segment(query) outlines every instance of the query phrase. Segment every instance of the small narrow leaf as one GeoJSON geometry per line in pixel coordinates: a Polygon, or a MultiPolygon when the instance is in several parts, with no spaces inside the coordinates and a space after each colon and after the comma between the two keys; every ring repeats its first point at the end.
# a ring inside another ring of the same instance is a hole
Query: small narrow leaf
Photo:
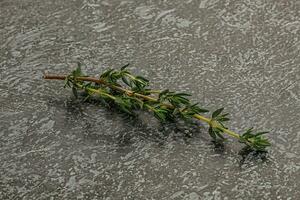
{"type": "Polygon", "coordinates": [[[104,78],[108,77],[111,73],[112,71],[113,73],[114,69],[110,69],[106,70],[102,75],[101,73],[100,78],[104,78]]]}
{"type": "Polygon", "coordinates": [[[257,136],[263,135],[268,133],[270,132],[267,131],[263,132],[259,132],[254,135],[257,136]]]}
{"type": "Polygon", "coordinates": [[[212,117],[212,118],[216,118],[224,109],[225,108],[219,108],[221,109],[217,109],[217,110],[213,112],[212,117]]]}
{"type": "Polygon", "coordinates": [[[127,85],[130,87],[132,86],[131,82],[127,80],[127,78],[126,77],[122,77],[122,81],[127,85]]]}
{"type": "Polygon", "coordinates": [[[66,86],[70,87],[69,78],[69,76],[65,78],[64,83],[64,88],[68,87],[66,86]]]}
{"type": "Polygon", "coordinates": [[[218,139],[217,138],[216,134],[211,126],[210,128],[209,126],[209,134],[213,139],[214,140],[218,139]]]}
{"type": "Polygon", "coordinates": [[[125,70],[130,64],[129,63],[127,64],[122,67],[121,66],[121,71],[125,70]]]}
{"type": "Polygon", "coordinates": [[[215,133],[220,139],[225,140],[225,139],[221,132],[217,131],[215,131],[215,133]]]}
{"type": "Polygon", "coordinates": [[[136,76],[136,79],[140,80],[141,82],[146,84],[150,81],[149,80],[141,76],[136,76]]]}
{"type": "Polygon", "coordinates": [[[191,94],[185,93],[176,93],[177,96],[193,96],[191,94]]]}
{"type": "Polygon", "coordinates": [[[224,122],[229,121],[231,120],[228,118],[220,118],[218,121],[224,122]]]}
{"type": "Polygon", "coordinates": [[[72,87],[72,90],[73,94],[77,100],[78,96],[77,89],[74,87],[72,87]]]}

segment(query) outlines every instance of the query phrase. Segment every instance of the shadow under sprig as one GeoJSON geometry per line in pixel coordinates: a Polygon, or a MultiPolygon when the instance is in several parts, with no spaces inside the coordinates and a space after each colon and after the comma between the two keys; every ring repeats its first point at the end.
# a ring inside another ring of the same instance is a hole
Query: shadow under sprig
{"type": "Polygon", "coordinates": [[[257,151],[250,148],[246,146],[240,150],[239,155],[243,158],[240,161],[239,165],[240,167],[245,164],[250,162],[253,163],[263,163],[268,161],[267,153],[269,152],[265,151],[257,151]]]}

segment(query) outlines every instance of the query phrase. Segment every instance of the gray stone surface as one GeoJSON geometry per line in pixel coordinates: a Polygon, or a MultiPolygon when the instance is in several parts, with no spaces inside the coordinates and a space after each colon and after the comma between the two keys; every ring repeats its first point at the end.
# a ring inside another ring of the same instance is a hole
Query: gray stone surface
{"type": "Polygon", "coordinates": [[[300,80],[300,0],[283,1],[279,0],[262,1],[194,0],[135,1],[103,0],[66,1],[0,0],[0,199],[191,199],[300,199],[300,193],[300,80]],[[131,62],[130,70],[148,77],[156,88],[169,88],[174,90],[191,91],[193,98],[212,110],[223,105],[232,115],[231,128],[237,132],[252,126],[271,131],[269,137],[273,145],[265,157],[239,153],[243,146],[230,138],[223,147],[217,147],[212,144],[203,126],[196,128],[181,124],[162,126],[146,114],[135,121],[127,120],[121,115],[101,107],[97,102],[83,103],[73,98],[70,92],[62,89],[62,82],[42,80],[42,72],[67,73],[74,69],[77,60],[85,64],[84,71],[94,75],[108,67],[118,67],[131,62]],[[182,133],[192,133],[192,138],[184,137],[182,133]]]}

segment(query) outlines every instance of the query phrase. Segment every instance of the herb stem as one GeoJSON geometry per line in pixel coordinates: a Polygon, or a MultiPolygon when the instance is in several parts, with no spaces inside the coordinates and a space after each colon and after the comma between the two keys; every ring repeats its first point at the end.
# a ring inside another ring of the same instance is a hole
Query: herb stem
{"type": "MultiPolygon", "coordinates": [[[[113,85],[112,85],[101,79],[99,79],[91,77],[76,77],[77,80],[84,81],[93,82],[104,85],[111,88],[125,93],[129,96],[135,96],[143,99],[149,101],[155,102],[159,102],[156,98],[149,96],[137,93],[119,86],[113,85]]],[[[216,123],[210,118],[208,118],[198,114],[194,114],[193,116],[194,118],[207,123],[212,126],[221,130],[229,135],[238,139],[240,139],[240,135],[228,129],[227,129],[216,123]]],[[[82,85],[77,83],[78,87],[83,88],[81,89],[86,89],[94,93],[98,93],[98,94],[106,96],[114,100],[116,99],[115,97],[104,92],[91,88],[86,88],[82,85]]],[[[64,80],[68,77],[64,75],[48,75],[46,74],[42,77],[45,79],[51,79],[64,80]]],[[[169,104],[162,103],[160,104],[169,108],[172,108],[173,106],[169,104]]],[[[150,110],[153,110],[152,106],[151,108],[147,106],[150,110]]],[[[160,91],[154,90],[158,93],[160,91]]]]}
{"type": "Polygon", "coordinates": [[[116,100],[116,97],[113,96],[105,92],[98,89],[98,90],[96,89],[85,87],[82,85],[78,83],[76,83],[76,86],[82,89],[84,89],[89,91],[93,93],[97,93],[103,96],[106,96],[114,100],[116,100]]]}
{"type": "Polygon", "coordinates": [[[221,129],[221,130],[229,135],[238,139],[240,139],[240,135],[234,132],[219,125],[215,126],[219,129],[221,129]]]}
{"type": "Polygon", "coordinates": [[[240,137],[240,135],[230,130],[223,127],[217,123],[212,120],[212,119],[204,117],[204,116],[198,114],[194,114],[193,117],[197,119],[205,122],[211,125],[212,127],[220,129],[224,132],[231,136],[239,139],[240,137]]]}

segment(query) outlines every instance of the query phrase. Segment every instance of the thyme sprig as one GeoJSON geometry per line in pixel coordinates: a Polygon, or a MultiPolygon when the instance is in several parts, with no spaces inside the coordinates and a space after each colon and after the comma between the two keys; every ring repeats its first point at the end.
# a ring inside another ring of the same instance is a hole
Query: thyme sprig
{"type": "Polygon", "coordinates": [[[230,130],[224,124],[229,121],[228,113],[223,113],[224,109],[223,107],[213,111],[210,118],[203,116],[203,113],[207,113],[211,111],[200,106],[199,103],[192,103],[188,98],[191,94],[170,91],[168,90],[153,90],[149,88],[149,80],[141,76],[136,76],[127,70],[128,64],[118,70],[112,69],[108,69],[97,78],[89,77],[82,73],[80,65],[73,72],[66,76],[62,75],[45,75],[44,79],[54,79],[65,80],[65,87],[72,88],[73,93],[76,98],[78,97],[78,90],[84,90],[87,94],[86,100],[92,96],[99,96],[100,100],[109,105],[113,104],[122,111],[130,115],[136,115],[136,110],[146,110],[152,113],[160,122],[173,121],[179,118],[186,120],[196,119],[205,122],[209,125],[208,132],[212,139],[219,142],[225,140],[225,134],[237,139],[251,149],[258,151],[265,151],[266,147],[270,146],[270,142],[263,135],[269,132],[263,132],[253,133],[253,128],[251,128],[241,135],[230,130]]]}

